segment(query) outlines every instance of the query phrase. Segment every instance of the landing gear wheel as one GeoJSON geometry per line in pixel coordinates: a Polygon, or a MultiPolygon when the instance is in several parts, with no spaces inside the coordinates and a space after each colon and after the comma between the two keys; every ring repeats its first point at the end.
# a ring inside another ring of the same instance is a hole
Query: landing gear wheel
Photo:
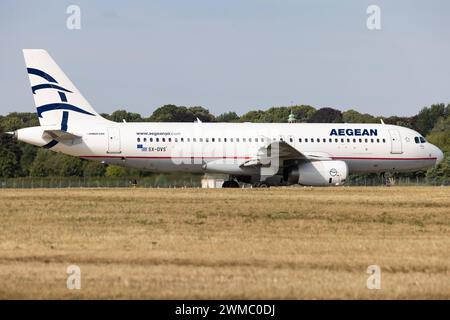
{"type": "Polygon", "coordinates": [[[224,181],[224,184],[223,182],[222,188],[239,188],[239,183],[233,180],[227,180],[229,181],[224,181]]]}
{"type": "Polygon", "coordinates": [[[258,182],[254,184],[253,187],[256,188],[268,188],[269,186],[269,185],[263,182],[258,182]]]}

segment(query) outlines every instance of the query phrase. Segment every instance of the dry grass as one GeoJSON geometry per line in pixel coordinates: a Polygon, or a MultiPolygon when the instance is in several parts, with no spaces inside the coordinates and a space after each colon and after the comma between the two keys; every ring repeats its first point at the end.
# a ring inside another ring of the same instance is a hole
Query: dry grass
{"type": "Polygon", "coordinates": [[[0,190],[0,298],[82,299],[87,298],[244,298],[269,299],[338,298],[361,299],[450,298],[450,189],[442,187],[291,188],[227,190],[154,189],[0,190]],[[66,268],[70,263],[80,266],[82,274],[82,290],[66,289],[66,268]],[[382,270],[382,290],[367,290],[367,267],[373,264],[380,265],[382,270]]]}

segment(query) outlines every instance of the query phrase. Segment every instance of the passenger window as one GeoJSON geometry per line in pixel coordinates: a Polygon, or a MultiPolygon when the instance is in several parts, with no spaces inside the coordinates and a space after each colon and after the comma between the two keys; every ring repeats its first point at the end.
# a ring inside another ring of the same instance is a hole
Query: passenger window
{"type": "Polygon", "coordinates": [[[196,142],[196,138],[191,139],[194,141],[192,142],[196,142]]]}
{"type": "Polygon", "coordinates": [[[246,142],[246,138],[243,138],[243,142],[246,142]]]}
{"type": "Polygon", "coordinates": [[[230,138],[230,141],[233,142],[233,138],[230,138]]]}
{"type": "Polygon", "coordinates": [[[387,141],[383,138],[382,140],[384,144],[386,142],[387,141]]]}
{"type": "Polygon", "coordinates": [[[178,138],[175,138],[175,142],[178,142],[178,138]]]}
{"type": "Polygon", "coordinates": [[[326,141],[326,139],[324,137],[323,140],[324,144],[326,141]]]}
{"type": "Polygon", "coordinates": [[[305,142],[308,142],[308,138],[305,138],[305,142]]]}
{"type": "Polygon", "coordinates": [[[377,143],[381,142],[380,141],[379,137],[378,139],[377,137],[377,143]]]}
{"type": "Polygon", "coordinates": [[[207,138],[206,137],[205,142],[209,142],[209,138],[207,138]]]}
{"type": "Polygon", "coordinates": [[[138,136],[137,141],[138,142],[140,142],[140,138],[138,136]]]}
{"type": "Polygon", "coordinates": [[[162,138],[162,142],[165,142],[165,138],[162,138]]]}
{"type": "Polygon", "coordinates": [[[159,138],[156,138],[156,142],[159,142],[159,138]]]}
{"type": "Polygon", "coordinates": [[[252,140],[253,139],[249,138],[249,142],[252,142],[252,140]]]}
{"type": "Polygon", "coordinates": [[[224,142],[227,142],[227,138],[224,138],[224,142]]]}
{"type": "Polygon", "coordinates": [[[354,137],[353,142],[354,143],[356,143],[356,139],[354,137]]]}
{"type": "Polygon", "coordinates": [[[344,143],[344,139],[342,137],[341,139],[341,143],[344,143]]]}
{"type": "Polygon", "coordinates": [[[258,138],[255,138],[255,142],[257,143],[258,142],[258,138]]]}
{"type": "Polygon", "coordinates": [[[350,139],[348,137],[347,140],[348,144],[350,141],[350,139]]]}
{"type": "Polygon", "coordinates": [[[239,138],[236,138],[236,142],[239,142],[239,138]]]}
{"type": "Polygon", "coordinates": [[[301,144],[302,140],[300,137],[298,140],[301,144]]]}
{"type": "Polygon", "coordinates": [[[199,142],[203,142],[203,138],[199,138],[199,142]]]}
{"type": "Polygon", "coordinates": [[[373,137],[371,140],[371,143],[375,142],[374,141],[373,137]]]}
{"type": "Polygon", "coordinates": [[[367,137],[365,140],[365,143],[369,142],[368,141],[367,137]]]}
{"type": "Polygon", "coordinates": [[[336,137],[335,140],[336,144],[338,141],[338,139],[336,137]]]}
{"type": "Polygon", "coordinates": [[[168,138],[168,142],[171,142],[171,138],[168,138]]]}
{"type": "Polygon", "coordinates": [[[319,138],[315,139],[318,141],[316,142],[320,142],[320,139],[319,138]]]}
{"type": "Polygon", "coordinates": [[[359,137],[359,142],[362,143],[362,139],[360,138],[359,137]]]}
{"type": "Polygon", "coordinates": [[[149,141],[152,142],[153,142],[153,138],[149,138],[149,141]]]}

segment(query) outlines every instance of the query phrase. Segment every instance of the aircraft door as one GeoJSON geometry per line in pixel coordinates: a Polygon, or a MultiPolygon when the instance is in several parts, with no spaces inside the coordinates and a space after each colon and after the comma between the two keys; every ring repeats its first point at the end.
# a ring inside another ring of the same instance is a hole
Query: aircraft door
{"type": "Polygon", "coordinates": [[[107,129],[108,133],[108,149],[107,153],[121,153],[120,128],[109,128],[107,129]]]}
{"type": "Polygon", "coordinates": [[[402,143],[400,133],[398,130],[389,130],[390,137],[391,143],[391,153],[394,154],[399,154],[403,153],[402,148],[402,143]]]}

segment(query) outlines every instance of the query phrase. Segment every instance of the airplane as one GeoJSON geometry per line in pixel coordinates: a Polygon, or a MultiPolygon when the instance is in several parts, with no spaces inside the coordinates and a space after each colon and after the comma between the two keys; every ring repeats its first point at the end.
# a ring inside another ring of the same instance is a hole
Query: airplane
{"type": "Polygon", "coordinates": [[[159,172],[221,173],[230,176],[223,184],[222,188],[236,188],[248,182],[256,187],[285,185],[330,186],[345,184],[350,173],[392,172],[406,172],[422,170],[438,164],[443,158],[443,152],[414,130],[396,125],[365,123],[203,123],[199,120],[191,123],[142,123],[120,123],[107,120],[97,113],[45,50],[39,49],[24,49],[23,52],[40,126],[25,128],[10,132],[17,140],[54,151],[81,158],[98,161],[102,163],[159,172]]]}

